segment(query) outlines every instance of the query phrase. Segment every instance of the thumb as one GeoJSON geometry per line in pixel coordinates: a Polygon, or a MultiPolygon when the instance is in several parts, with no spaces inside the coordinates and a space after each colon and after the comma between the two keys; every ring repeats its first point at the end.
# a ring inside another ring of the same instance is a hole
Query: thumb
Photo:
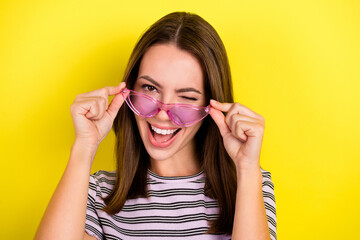
{"type": "Polygon", "coordinates": [[[127,97],[130,92],[127,90],[126,89],[124,93],[122,88],[119,93],[115,95],[108,108],[107,111],[110,116],[112,120],[114,120],[120,108],[124,102],[125,98],[127,97]]]}
{"type": "Polygon", "coordinates": [[[226,134],[230,133],[230,130],[227,125],[225,121],[225,115],[220,111],[212,107],[210,109],[210,113],[209,113],[212,118],[218,127],[223,138],[226,134]]]}

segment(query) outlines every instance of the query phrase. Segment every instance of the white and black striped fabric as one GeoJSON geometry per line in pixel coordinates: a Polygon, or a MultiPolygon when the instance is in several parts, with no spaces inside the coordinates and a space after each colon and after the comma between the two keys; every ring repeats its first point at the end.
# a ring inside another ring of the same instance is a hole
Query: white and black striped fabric
{"type": "MultiPolygon", "coordinates": [[[[115,172],[99,171],[90,176],[86,220],[85,229],[88,234],[95,237],[100,240],[109,239],[123,239],[127,240],[140,239],[153,240],[157,239],[186,240],[193,239],[200,240],[231,239],[230,235],[211,235],[206,233],[209,227],[208,221],[213,220],[217,218],[219,209],[216,201],[204,195],[205,175],[203,171],[195,175],[183,177],[162,177],[148,170],[148,186],[149,198],[140,198],[127,200],[122,210],[115,215],[109,215],[100,209],[104,208],[104,203],[100,197],[105,197],[110,193],[115,183],[115,172]]],[[[263,194],[265,206],[271,238],[273,240],[277,239],[276,232],[276,209],[274,193],[274,187],[270,173],[261,169],[263,177],[263,194]]]]}

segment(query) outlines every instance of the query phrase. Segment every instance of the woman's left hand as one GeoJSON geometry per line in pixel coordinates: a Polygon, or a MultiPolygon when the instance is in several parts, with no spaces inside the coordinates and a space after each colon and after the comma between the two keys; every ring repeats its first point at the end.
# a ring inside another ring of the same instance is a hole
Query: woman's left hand
{"type": "Polygon", "coordinates": [[[238,103],[221,103],[214,100],[210,100],[211,107],[210,114],[217,125],[223,138],[225,148],[235,164],[238,171],[245,171],[255,169],[259,169],[260,165],[259,166],[260,155],[264,131],[265,123],[264,117],[254,112],[245,106],[238,103]],[[223,111],[227,113],[225,117],[223,111]]]}

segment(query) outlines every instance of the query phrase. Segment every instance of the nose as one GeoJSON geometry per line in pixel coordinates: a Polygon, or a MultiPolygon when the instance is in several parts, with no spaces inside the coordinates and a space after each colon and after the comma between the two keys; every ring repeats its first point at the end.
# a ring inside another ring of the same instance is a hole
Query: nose
{"type": "Polygon", "coordinates": [[[166,111],[168,111],[162,106],[161,110],[154,116],[157,120],[162,121],[171,121],[171,120],[168,115],[166,111]]]}
{"type": "Polygon", "coordinates": [[[160,111],[154,116],[160,123],[160,121],[165,122],[170,121],[171,123],[171,119],[167,113],[167,107],[166,103],[169,103],[173,101],[174,100],[172,95],[171,94],[167,94],[169,95],[164,96],[163,95],[161,99],[159,99],[160,105],[159,103],[160,111]]]}

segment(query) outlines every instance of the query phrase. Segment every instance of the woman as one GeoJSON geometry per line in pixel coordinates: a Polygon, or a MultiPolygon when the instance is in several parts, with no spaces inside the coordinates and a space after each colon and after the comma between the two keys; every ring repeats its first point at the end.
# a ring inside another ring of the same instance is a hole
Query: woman
{"type": "Polygon", "coordinates": [[[52,198],[37,232],[36,239],[225,239],[276,239],[276,210],[270,173],[261,169],[259,163],[264,127],[264,118],[241,104],[233,103],[230,70],[225,49],[220,38],[210,24],[197,15],[181,12],[176,12],[167,15],[158,21],[145,32],[133,50],[122,83],[115,87],[108,87],[78,95],[71,107],[76,138],[72,147],[68,165],[52,198]],[[113,127],[116,135],[117,170],[113,172],[99,171],[89,177],[92,162],[100,143],[113,127]],[[115,95],[110,105],[107,97],[111,95],[115,95]],[[122,106],[125,101],[128,106],[122,106]]]}

